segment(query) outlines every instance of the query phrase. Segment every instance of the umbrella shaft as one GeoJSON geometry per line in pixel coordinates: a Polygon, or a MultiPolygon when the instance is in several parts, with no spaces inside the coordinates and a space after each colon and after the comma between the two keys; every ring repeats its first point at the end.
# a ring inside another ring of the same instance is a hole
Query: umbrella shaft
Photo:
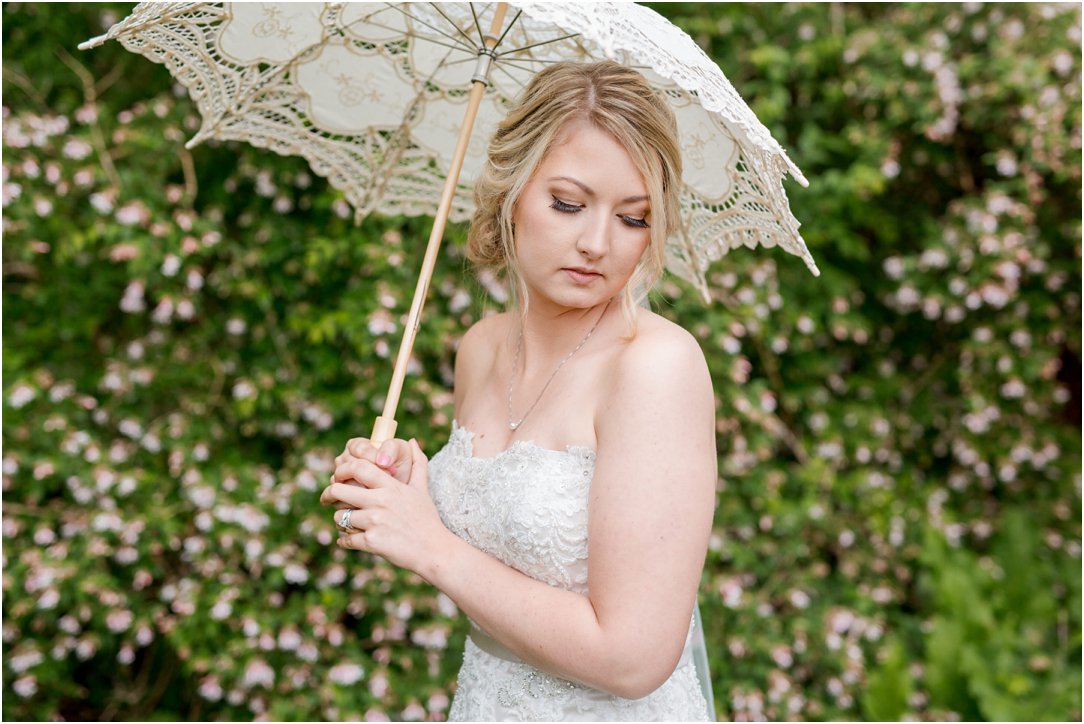
{"type": "MultiPolygon", "coordinates": [[[[377,419],[370,439],[375,446],[394,436],[397,424],[395,416],[414,342],[420,322],[420,316],[439,251],[464,159],[480,104],[487,85],[487,79],[476,77],[474,77],[466,111],[427,247],[385,404],[383,412],[377,419]]],[[[508,5],[502,2],[498,4],[486,41],[487,50],[491,50],[496,43],[508,5]]]]}

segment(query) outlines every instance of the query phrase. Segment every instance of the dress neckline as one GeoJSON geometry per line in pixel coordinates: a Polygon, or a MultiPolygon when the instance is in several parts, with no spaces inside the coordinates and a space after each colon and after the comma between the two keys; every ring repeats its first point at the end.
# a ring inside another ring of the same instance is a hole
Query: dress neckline
{"type": "Polygon", "coordinates": [[[466,449],[466,455],[470,460],[489,461],[495,461],[518,450],[531,450],[556,456],[572,456],[585,458],[593,460],[597,452],[592,448],[586,446],[568,445],[565,450],[558,450],[541,446],[530,440],[515,440],[506,448],[489,457],[477,456],[474,451],[473,440],[475,433],[453,419],[452,423],[451,438],[461,440],[466,449]]]}

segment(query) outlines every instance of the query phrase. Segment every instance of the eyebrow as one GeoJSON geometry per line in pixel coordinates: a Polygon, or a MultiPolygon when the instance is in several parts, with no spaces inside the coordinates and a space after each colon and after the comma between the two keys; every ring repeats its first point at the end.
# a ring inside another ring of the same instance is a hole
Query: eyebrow
{"type": "MultiPolygon", "coordinates": [[[[595,191],[580,181],[574,178],[566,176],[559,176],[548,179],[548,181],[567,181],[579,187],[583,192],[592,197],[596,196],[595,191]]],[[[651,200],[649,195],[639,195],[637,196],[632,196],[622,199],[621,203],[632,203],[651,200]]]]}

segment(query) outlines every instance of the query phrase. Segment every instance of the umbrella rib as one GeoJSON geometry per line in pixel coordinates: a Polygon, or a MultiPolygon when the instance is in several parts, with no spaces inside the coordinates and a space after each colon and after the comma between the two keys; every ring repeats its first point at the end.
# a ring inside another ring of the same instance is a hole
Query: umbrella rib
{"type": "Polygon", "coordinates": [[[480,46],[485,46],[485,36],[480,25],[479,19],[475,9],[475,4],[471,1],[469,5],[476,29],[478,32],[480,46]]]}
{"type": "Polygon", "coordinates": [[[522,14],[523,10],[518,10],[516,14],[512,19],[508,26],[504,30],[494,45],[494,49],[500,46],[504,39],[510,31],[522,14]]]}
{"type": "Polygon", "coordinates": [[[500,61],[493,66],[495,70],[499,71],[508,77],[508,78],[521,87],[523,87],[523,84],[520,79],[517,78],[510,73],[504,68],[502,66],[500,61]]]}
{"type": "MultiPolygon", "coordinates": [[[[468,50],[461,44],[452,44],[441,40],[435,37],[423,35],[415,31],[408,31],[404,37],[414,38],[454,50],[464,52],[468,50]]],[[[400,33],[401,29],[385,25],[363,18],[342,27],[349,27],[355,24],[364,22],[365,24],[373,27],[400,33]]],[[[470,58],[475,58],[475,52],[473,48],[470,49],[470,58]]]]}
{"type": "Polygon", "coordinates": [[[469,44],[473,40],[455,23],[447,16],[437,3],[431,2],[430,4],[451,26],[455,28],[456,32],[460,34],[469,44]]]}
{"type": "Polygon", "coordinates": [[[505,51],[502,52],[502,55],[513,54],[545,45],[558,42],[572,38],[579,37],[580,33],[575,33],[553,39],[544,41],[530,45],[505,51]]]}
{"type": "Polygon", "coordinates": [[[458,38],[429,23],[422,19],[411,14],[397,5],[388,5],[407,17],[456,43],[457,47],[468,49],[472,53],[476,53],[477,49],[473,46],[464,43],[458,38]]]}

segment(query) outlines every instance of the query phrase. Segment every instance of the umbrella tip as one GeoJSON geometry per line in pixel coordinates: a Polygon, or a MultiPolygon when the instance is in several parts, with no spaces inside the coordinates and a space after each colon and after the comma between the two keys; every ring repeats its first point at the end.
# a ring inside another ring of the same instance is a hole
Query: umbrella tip
{"type": "Polygon", "coordinates": [[[80,50],[86,50],[91,49],[105,42],[108,38],[108,34],[104,34],[79,43],[76,47],[80,50]]]}

